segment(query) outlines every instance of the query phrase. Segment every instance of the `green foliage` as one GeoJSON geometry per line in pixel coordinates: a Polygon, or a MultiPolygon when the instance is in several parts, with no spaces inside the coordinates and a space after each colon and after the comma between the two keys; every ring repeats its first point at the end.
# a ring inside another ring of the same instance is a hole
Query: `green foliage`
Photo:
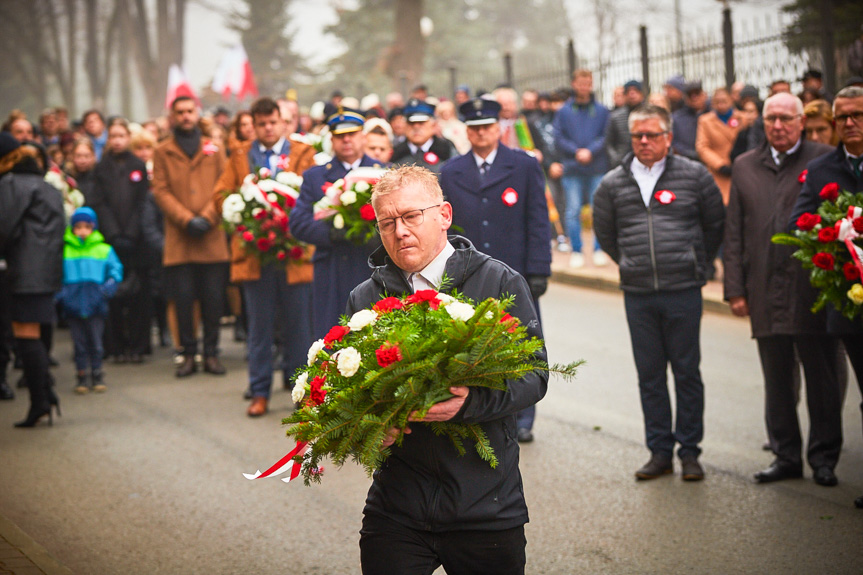
{"type": "MultiPolygon", "coordinates": [[[[326,456],[339,467],[350,459],[362,465],[371,475],[391,453],[391,448],[382,446],[389,433],[395,433],[395,443],[401,446],[406,428],[436,404],[452,397],[451,386],[482,387],[505,392],[520,379],[535,371],[551,371],[569,379],[574,377],[580,362],[550,367],[536,355],[543,349],[543,341],[527,336],[527,329],[505,311],[513,302],[513,297],[486,300],[474,306],[455,292],[450,296],[427,289],[405,299],[385,298],[371,310],[360,311],[351,318],[346,318],[310,350],[310,365],[297,371],[294,399],[300,402],[299,391],[306,397],[305,404],[283,421],[288,427],[287,433],[300,441],[312,442],[302,459],[302,473],[306,484],[322,479],[316,471],[326,456]],[[346,360],[353,357],[360,361],[355,371],[346,360]],[[321,400],[320,391],[326,391],[325,399],[321,400]]],[[[450,438],[459,454],[464,455],[468,444],[472,444],[478,455],[493,468],[499,463],[481,425],[447,422],[428,422],[433,433],[450,438]]]]}
{"type": "MultiPolygon", "coordinates": [[[[783,7],[783,11],[792,14],[794,18],[793,22],[784,29],[787,44],[792,51],[799,52],[805,49],[820,46],[822,22],[824,10],[824,3],[819,0],[796,0],[783,7]]],[[[860,36],[860,26],[863,21],[863,4],[857,0],[833,0],[833,24],[832,31],[835,35],[835,42],[837,47],[848,45],[860,36]]]]}

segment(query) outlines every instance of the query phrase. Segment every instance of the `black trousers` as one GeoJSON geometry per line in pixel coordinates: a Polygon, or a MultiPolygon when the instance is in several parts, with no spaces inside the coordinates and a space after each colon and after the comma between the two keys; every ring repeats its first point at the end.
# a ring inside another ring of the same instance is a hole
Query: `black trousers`
{"type": "Polygon", "coordinates": [[[834,468],[837,463],[842,444],[842,429],[841,420],[842,398],[837,357],[837,341],[835,337],[816,335],[778,335],[768,337],[756,338],[765,381],[765,419],[774,452],[779,460],[802,468],[802,440],[796,408],[797,400],[794,388],[795,350],[802,365],[806,383],[806,398],[810,421],[810,429],[807,447],[807,460],[813,469],[823,466],[834,468]]]}
{"type": "Polygon", "coordinates": [[[225,291],[228,281],[228,263],[192,263],[164,267],[165,277],[168,298],[175,302],[181,344],[184,357],[195,356],[198,348],[197,336],[194,330],[193,307],[196,300],[200,302],[203,331],[203,352],[206,358],[216,356],[218,350],[220,321],[224,306],[225,291]]]}
{"type": "Polygon", "coordinates": [[[124,275],[127,279],[133,274],[138,278],[135,289],[129,293],[120,293],[109,301],[109,313],[105,327],[103,343],[106,356],[120,356],[128,354],[144,355],[150,353],[151,298],[148,292],[148,270],[144,268],[136,268],[124,262],[124,275]]]}
{"type": "Polygon", "coordinates": [[[499,531],[451,531],[434,533],[414,530],[383,516],[366,514],[363,519],[360,541],[362,575],[430,575],[442,564],[448,575],[523,575],[526,561],[525,549],[526,543],[523,526],[499,531]]]}

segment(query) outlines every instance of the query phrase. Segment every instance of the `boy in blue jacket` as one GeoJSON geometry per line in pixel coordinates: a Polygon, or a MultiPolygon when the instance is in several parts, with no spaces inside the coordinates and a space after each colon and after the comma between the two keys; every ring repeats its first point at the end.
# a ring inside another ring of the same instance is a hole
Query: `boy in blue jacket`
{"type": "Polygon", "coordinates": [[[108,311],[108,299],[114,295],[123,276],[123,267],[113,248],[104,241],[104,237],[97,229],[97,216],[90,207],[76,209],[71,219],[71,227],[66,229],[64,240],[64,285],[58,296],[67,317],[74,345],[74,357],[77,373],[76,393],[85,394],[91,390],[102,393],[106,390],[102,372],[104,324],[108,311]],[[91,373],[91,380],[88,386],[87,374],[88,362],[91,373]]]}

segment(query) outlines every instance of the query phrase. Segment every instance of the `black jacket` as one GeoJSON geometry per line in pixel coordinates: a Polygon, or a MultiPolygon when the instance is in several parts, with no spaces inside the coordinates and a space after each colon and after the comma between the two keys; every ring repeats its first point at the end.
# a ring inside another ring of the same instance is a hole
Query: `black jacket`
{"type": "Polygon", "coordinates": [[[638,185],[630,170],[634,155],[629,154],[621,165],[604,176],[594,196],[594,224],[596,236],[601,246],[619,265],[621,288],[626,291],[642,293],[700,287],[706,283],[706,267],[716,256],[722,239],[725,212],[719,190],[710,174],[702,164],[672,154],[667,157],[666,166],[654,189],[648,207],[644,204],[638,185]],[[670,190],[677,197],[668,204],[661,204],[655,196],[656,191],[670,190]]]}
{"type": "Polygon", "coordinates": [[[433,141],[427,154],[419,150],[416,154],[412,154],[408,142],[404,141],[395,146],[391,160],[394,165],[406,165],[415,164],[426,168],[436,173],[439,173],[443,164],[452,157],[457,155],[454,145],[447,139],[437,136],[433,136],[433,141]]]}
{"type": "MultiPolygon", "coordinates": [[[[462,408],[452,421],[481,424],[500,462],[494,470],[467,444],[465,456],[459,456],[449,438],[434,435],[425,424],[414,423],[402,446],[393,446],[391,455],[376,473],[366,501],[364,513],[383,515],[414,529],[433,532],[455,530],[504,530],[522,525],[529,520],[518,466],[519,454],[516,420],[517,412],[538,402],[546,394],[548,373],[534,373],[522,379],[510,382],[507,392],[473,387],[462,408]]],[[[446,276],[453,281],[447,290],[456,289],[474,301],[510,294],[515,295],[515,304],[509,312],[526,325],[531,336],[543,337],[526,280],[505,264],[475,250],[469,240],[453,235],[449,241],[457,251],[446,262],[446,276]]],[[[374,270],[370,279],[356,287],[351,293],[347,310],[349,315],[374,303],[383,297],[412,292],[404,276],[389,258],[382,247],[368,259],[374,270]]],[[[546,360],[545,348],[537,356],[546,360]]]]}
{"type": "Polygon", "coordinates": [[[149,192],[146,165],[128,150],[116,155],[107,150],[95,169],[96,184],[93,189],[89,205],[96,211],[99,221],[99,227],[108,243],[112,245],[125,266],[134,264],[137,268],[139,261],[146,261],[146,250],[143,243],[142,212],[149,192]]]}
{"type": "Polygon", "coordinates": [[[65,218],[62,196],[54,187],[44,181],[35,166],[31,173],[8,173],[0,177],[0,252],[7,260],[10,291],[14,294],[50,294],[62,289],[63,271],[63,239],[65,228],[65,218]]]}

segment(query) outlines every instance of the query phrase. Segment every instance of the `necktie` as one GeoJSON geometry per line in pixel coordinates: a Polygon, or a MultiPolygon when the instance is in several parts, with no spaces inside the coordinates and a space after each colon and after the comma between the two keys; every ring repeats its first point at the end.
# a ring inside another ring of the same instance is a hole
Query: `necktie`
{"type": "Polygon", "coordinates": [[[863,156],[856,158],[851,158],[852,169],[856,177],[859,178],[861,177],[861,173],[863,173],[863,156]]]}
{"type": "Polygon", "coordinates": [[[787,156],[787,153],[783,152],[779,152],[777,155],[777,165],[781,165],[784,160],[787,156]]]}
{"type": "Polygon", "coordinates": [[[274,155],[274,151],[271,149],[267,149],[264,154],[265,156],[266,168],[272,170],[271,160],[274,155]]]}
{"type": "Polygon", "coordinates": [[[479,171],[480,169],[481,180],[484,180],[486,175],[490,169],[491,165],[487,162],[484,161],[480,166],[479,171]]]}
{"type": "Polygon", "coordinates": [[[412,273],[408,276],[407,280],[410,287],[413,292],[416,292],[416,290],[413,283],[413,279],[416,274],[417,273],[412,273]]]}

